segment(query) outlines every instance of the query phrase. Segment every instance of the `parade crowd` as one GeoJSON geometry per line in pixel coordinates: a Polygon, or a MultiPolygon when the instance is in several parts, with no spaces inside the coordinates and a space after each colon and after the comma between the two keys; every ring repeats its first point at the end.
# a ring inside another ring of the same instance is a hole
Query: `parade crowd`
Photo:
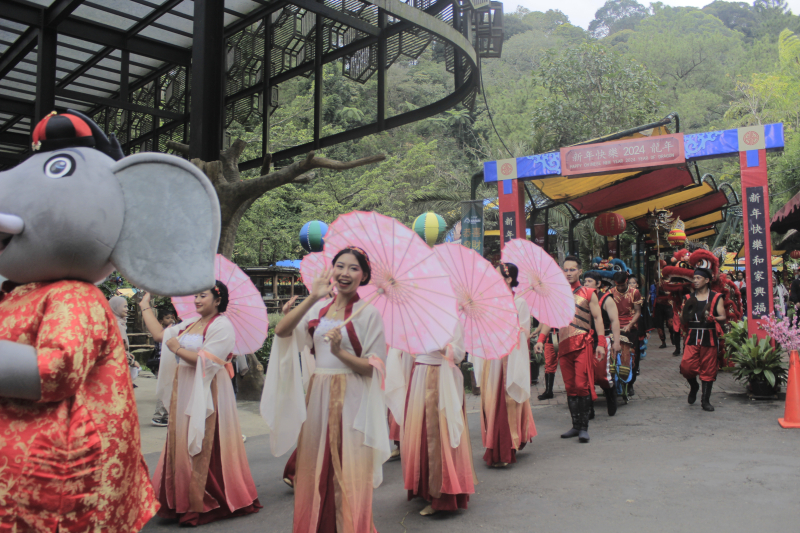
{"type": "MultiPolygon", "coordinates": [[[[262,507],[244,448],[232,377],[240,340],[253,328],[262,343],[268,328],[238,321],[249,307],[231,308],[236,287],[220,280],[221,256],[215,256],[219,234],[219,202],[207,177],[187,161],[162,154],[144,153],[124,158],[119,143],[83,114],[72,112],[43,118],[33,134],[37,153],[1,177],[29,207],[20,215],[0,212],[0,274],[5,276],[0,299],[0,531],[28,532],[139,531],[155,514],[192,526],[259,512],[262,507]],[[139,366],[128,358],[125,300],[106,300],[92,282],[107,277],[115,268],[145,293],[140,305],[145,326],[160,348],[155,425],[167,427],[163,450],[152,478],[143,460],[132,380],[139,366]],[[149,294],[193,294],[193,310],[177,323],[157,316],[149,294]],[[182,185],[166,196],[151,180],[163,175],[182,185]],[[193,220],[194,234],[188,239],[179,222],[193,220]]],[[[302,302],[288,301],[276,326],[260,406],[274,457],[288,456],[282,480],[294,488],[294,533],[374,533],[373,492],[383,481],[383,462],[399,455],[407,498],[426,501],[421,515],[466,510],[478,482],[473,460],[460,364],[468,355],[481,390],[480,423],[485,465],[506,469],[538,434],[531,409],[530,349],[545,356],[545,389],[540,399],[551,398],[557,367],[562,368],[572,426],[560,437],[587,444],[598,386],[605,397],[609,417],[633,395],[652,305],[663,347],[665,323],[681,357],[680,372],[689,384],[688,404],[695,404],[699,392],[703,411],[714,411],[710,399],[719,366],[720,337],[728,321],[742,319],[738,289],[719,272],[719,259],[706,250],[678,250],[669,264],[658,265],[658,282],[646,303],[638,281],[618,258],[584,272],[580,258],[570,255],[559,265],[539,247],[524,238],[507,241],[497,266],[460,244],[426,242],[399,221],[371,212],[341,214],[326,237],[319,270],[309,279],[310,293],[302,302]]],[[[10,205],[0,188],[0,210],[10,205]]]]}
{"type": "MultiPolygon", "coordinates": [[[[380,315],[370,303],[359,303],[358,288],[369,282],[372,272],[369,256],[365,250],[353,246],[339,251],[328,269],[315,278],[309,296],[296,306],[296,296],[283,306],[284,317],[278,322],[262,400],[262,414],[270,428],[270,443],[275,456],[291,452],[282,479],[295,490],[294,531],[372,531],[372,489],[381,485],[383,461],[399,457],[408,499],[420,498],[429,504],[419,512],[423,515],[466,509],[477,482],[469,436],[460,364],[466,357],[460,324],[442,350],[415,355],[387,347],[380,315]],[[385,395],[375,385],[384,381],[385,395]]],[[[572,425],[561,437],[587,443],[598,387],[603,393],[609,417],[632,396],[649,326],[661,319],[682,358],[680,371],[689,384],[688,404],[694,404],[699,392],[703,410],[714,411],[709,399],[718,368],[718,326],[727,322],[722,296],[708,288],[715,272],[700,266],[693,271],[691,289],[674,318],[671,304],[642,296],[637,278],[625,271],[583,271],[579,257],[566,256],[562,271],[573,292],[576,312],[569,326],[555,329],[534,320],[526,301],[515,297],[519,326],[519,344],[503,358],[487,361],[472,357],[481,396],[481,433],[486,467],[503,468],[516,462],[516,456],[537,434],[530,403],[529,346],[545,357],[545,390],[539,400],[552,398],[556,370],[561,367],[572,425]]],[[[259,511],[259,502],[241,439],[230,375],[224,371],[226,354],[230,353],[233,333],[223,313],[227,304],[227,289],[219,280],[215,288],[196,295],[199,319],[164,328],[156,318],[147,293],[141,301],[144,322],[156,341],[163,343],[157,398],[179,416],[154,416],[154,426],[168,420],[167,440],[152,481],[161,507],[158,514],[191,526],[259,511]],[[213,389],[216,420],[198,425],[190,402],[203,390],[213,389]],[[199,356],[211,362],[202,381],[194,369],[199,356]]],[[[519,284],[517,265],[501,262],[495,269],[512,292],[519,284]]],[[[665,329],[657,330],[665,348],[665,329]]]]}

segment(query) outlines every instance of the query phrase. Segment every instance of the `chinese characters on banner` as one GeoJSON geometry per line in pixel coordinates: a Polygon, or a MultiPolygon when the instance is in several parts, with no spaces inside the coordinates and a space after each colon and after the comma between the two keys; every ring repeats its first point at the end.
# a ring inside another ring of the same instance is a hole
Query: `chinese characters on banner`
{"type": "Polygon", "coordinates": [[[517,213],[513,211],[509,211],[501,213],[502,221],[502,230],[504,242],[517,238],[517,218],[516,220],[517,213]]]}
{"type": "Polygon", "coordinates": [[[461,244],[473,250],[482,256],[483,252],[484,229],[483,218],[483,200],[476,200],[462,202],[461,235],[461,244]]]}
{"type": "Polygon", "coordinates": [[[749,245],[749,265],[751,285],[749,289],[751,299],[748,303],[752,310],[752,317],[758,318],[771,312],[770,305],[771,250],[767,246],[768,242],[765,237],[768,231],[768,224],[765,211],[763,187],[745,187],[745,193],[747,198],[745,218],[749,245]]]}
{"type": "Polygon", "coordinates": [[[560,149],[562,172],[564,176],[595,174],[621,170],[664,167],[681,165],[685,163],[683,134],[672,134],[653,137],[642,137],[634,139],[569,147],[560,149]]]}

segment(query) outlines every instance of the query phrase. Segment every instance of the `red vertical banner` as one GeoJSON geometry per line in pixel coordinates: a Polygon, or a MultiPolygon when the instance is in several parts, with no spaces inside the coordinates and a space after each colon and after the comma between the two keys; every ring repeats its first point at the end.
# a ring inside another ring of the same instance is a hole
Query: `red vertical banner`
{"type": "Polygon", "coordinates": [[[525,228],[526,219],[524,207],[524,197],[522,188],[517,179],[498,180],[498,188],[500,219],[501,250],[507,241],[516,238],[525,238],[526,233],[525,228]]]}
{"type": "MultiPolygon", "coordinates": [[[[747,128],[742,143],[742,133],[740,129],[740,148],[747,148],[751,145],[756,145],[757,149],[740,151],[740,162],[742,189],[742,200],[744,223],[744,246],[746,262],[747,305],[748,331],[749,335],[755,334],[760,338],[765,337],[765,332],[759,328],[760,317],[773,312],[772,251],[769,223],[769,202],[766,151],[763,147],[758,147],[757,139],[753,139],[759,134],[756,128],[747,128]]],[[[763,127],[761,134],[763,140],[763,127]]]]}

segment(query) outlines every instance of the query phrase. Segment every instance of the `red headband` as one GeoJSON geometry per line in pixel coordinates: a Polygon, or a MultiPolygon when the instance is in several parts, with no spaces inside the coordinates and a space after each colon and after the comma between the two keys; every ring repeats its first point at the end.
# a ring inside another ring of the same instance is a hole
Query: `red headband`
{"type": "Polygon", "coordinates": [[[369,257],[369,256],[365,250],[359,247],[351,245],[350,245],[343,249],[346,250],[353,250],[358,252],[363,255],[367,263],[367,265],[370,271],[371,271],[371,263],[369,257]]]}

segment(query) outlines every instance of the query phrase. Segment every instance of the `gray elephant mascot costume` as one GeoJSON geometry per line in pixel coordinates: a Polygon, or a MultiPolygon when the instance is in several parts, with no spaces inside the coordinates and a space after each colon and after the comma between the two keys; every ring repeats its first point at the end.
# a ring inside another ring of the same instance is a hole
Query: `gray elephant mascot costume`
{"type": "Polygon", "coordinates": [[[210,181],[194,166],[178,157],[155,153],[141,153],[124,158],[118,140],[106,136],[93,121],[77,112],[46,116],[33,131],[33,155],[13,169],[0,173],[0,274],[7,279],[0,292],[0,532],[132,532],[140,530],[159,508],[141,452],[138,418],[130,375],[116,318],[96,283],[116,269],[135,285],[158,294],[183,295],[199,292],[215,285],[213,263],[219,237],[219,203],[210,181]]]}

